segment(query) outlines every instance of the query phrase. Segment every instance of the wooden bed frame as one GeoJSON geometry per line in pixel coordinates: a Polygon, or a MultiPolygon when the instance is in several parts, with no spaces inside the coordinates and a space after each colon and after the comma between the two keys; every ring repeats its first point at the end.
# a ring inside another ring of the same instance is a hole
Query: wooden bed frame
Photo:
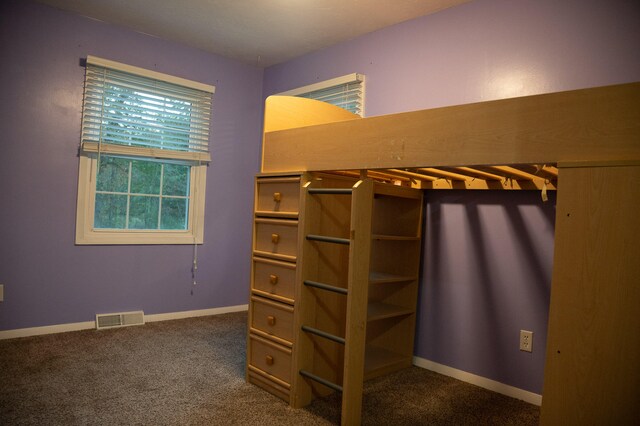
{"type": "Polygon", "coordinates": [[[556,213],[555,247],[541,418],[541,424],[631,424],[639,422],[640,356],[640,230],[640,83],[618,85],[402,113],[362,119],[330,105],[301,98],[271,97],[266,101],[262,164],[262,173],[330,171],[425,189],[553,189],[558,189],[556,213]]]}

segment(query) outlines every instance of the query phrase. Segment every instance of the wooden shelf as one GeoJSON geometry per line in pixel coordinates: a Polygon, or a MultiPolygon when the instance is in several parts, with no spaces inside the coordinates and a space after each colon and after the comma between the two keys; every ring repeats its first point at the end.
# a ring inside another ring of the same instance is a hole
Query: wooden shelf
{"type": "Polygon", "coordinates": [[[372,284],[397,283],[413,281],[418,278],[414,276],[409,276],[393,274],[383,272],[371,271],[369,275],[369,282],[372,284]]]}
{"type": "Polygon", "coordinates": [[[368,306],[367,317],[367,321],[374,321],[383,319],[392,318],[409,315],[413,313],[413,310],[398,306],[377,301],[373,302],[369,302],[368,306]]]}
{"type": "Polygon", "coordinates": [[[419,241],[421,237],[407,236],[386,235],[378,234],[373,234],[372,237],[373,240],[388,241],[419,241]]]}
{"type": "Polygon", "coordinates": [[[371,378],[383,374],[388,370],[393,370],[407,363],[407,357],[382,348],[377,347],[367,346],[365,352],[365,362],[364,364],[365,378],[371,378]]]}

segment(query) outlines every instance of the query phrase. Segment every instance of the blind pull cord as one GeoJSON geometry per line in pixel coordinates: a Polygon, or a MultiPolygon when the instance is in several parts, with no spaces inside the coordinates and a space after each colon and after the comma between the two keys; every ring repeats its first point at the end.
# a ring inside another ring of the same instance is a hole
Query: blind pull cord
{"type": "Polygon", "coordinates": [[[197,260],[197,243],[194,242],[193,249],[193,254],[192,275],[192,283],[191,294],[193,295],[195,287],[197,284],[197,271],[198,267],[197,260]]]}
{"type": "MultiPolygon", "coordinates": [[[[192,280],[191,295],[193,295],[197,282],[198,256],[197,232],[198,230],[197,224],[198,218],[198,212],[194,212],[193,215],[192,232],[193,230],[193,252],[192,275],[192,280]]],[[[195,186],[194,193],[194,198],[198,200],[198,185],[195,186]]],[[[202,161],[198,160],[198,165],[199,169],[202,165],[202,161]]],[[[194,200],[190,200],[191,203],[194,200]]]]}

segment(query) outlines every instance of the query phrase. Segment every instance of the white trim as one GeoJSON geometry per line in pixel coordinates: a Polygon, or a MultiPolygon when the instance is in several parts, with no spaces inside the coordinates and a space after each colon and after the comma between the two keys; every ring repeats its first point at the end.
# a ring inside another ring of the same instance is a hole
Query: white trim
{"type": "Polygon", "coordinates": [[[294,96],[319,90],[344,84],[355,82],[364,82],[364,75],[357,73],[353,73],[344,76],[338,77],[328,80],[293,89],[285,92],[278,93],[275,95],[282,96],[294,96]]]}
{"type": "Polygon", "coordinates": [[[215,93],[215,86],[209,85],[202,83],[154,71],[125,64],[89,55],[87,57],[87,64],[100,66],[150,78],[186,87],[211,93],[215,93]]]}
{"type": "Polygon", "coordinates": [[[177,312],[157,314],[147,315],[145,317],[145,322],[155,322],[160,321],[182,319],[196,317],[218,315],[228,313],[246,311],[248,310],[248,303],[243,305],[240,305],[225,307],[197,310],[177,312]]]}
{"type": "Polygon", "coordinates": [[[144,159],[153,159],[172,160],[187,161],[197,163],[206,163],[211,161],[210,153],[206,152],[198,152],[178,151],[166,149],[121,145],[104,143],[100,144],[96,142],[83,142],[81,149],[83,153],[92,154],[118,155],[122,156],[137,157],[144,159]]]}
{"type": "Polygon", "coordinates": [[[0,331],[0,340],[49,334],[53,334],[65,332],[85,330],[88,329],[95,329],[95,320],[93,321],[89,321],[74,323],[61,324],[46,326],[34,327],[0,331]]]}
{"type": "MultiPolygon", "coordinates": [[[[95,320],[82,322],[17,329],[0,331],[0,340],[34,336],[41,335],[84,330],[96,328],[95,320]]],[[[248,304],[243,305],[187,311],[169,313],[146,315],[145,322],[153,322],[177,319],[182,319],[194,317],[218,315],[227,313],[244,311],[248,310],[248,304]]]]}
{"type": "Polygon", "coordinates": [[[543,396],[538,394],[508,385],[480,376],[457,369],[419,357],[413,356],[413,365],[466,382],[495,392],[539,406],[541,406],[543,396]]]}

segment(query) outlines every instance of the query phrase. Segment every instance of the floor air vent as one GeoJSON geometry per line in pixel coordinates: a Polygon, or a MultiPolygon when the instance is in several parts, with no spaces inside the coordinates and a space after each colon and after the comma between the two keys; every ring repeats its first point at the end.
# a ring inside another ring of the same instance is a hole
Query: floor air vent
{"type": "Polygon", "coordinates": [[[117,313],[105,314],[96,314],[96,329],[102,329],[120,327],[135,325],[140,325],[144,324],[144,315],[143,311],[136,311],[132,312],[117,313]]]}

